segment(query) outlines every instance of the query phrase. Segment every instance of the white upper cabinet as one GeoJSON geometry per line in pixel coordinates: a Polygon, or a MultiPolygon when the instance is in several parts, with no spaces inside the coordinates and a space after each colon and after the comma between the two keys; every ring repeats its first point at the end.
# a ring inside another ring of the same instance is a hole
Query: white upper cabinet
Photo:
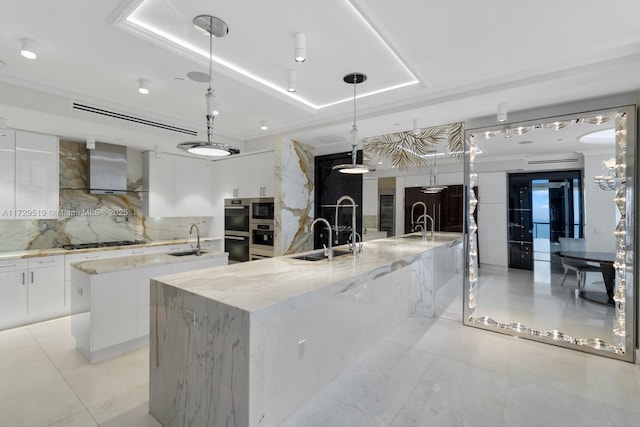
{"type": "Polygon", "coordinates": [[[145,192],[143,196],[143,215],[149,217],[181,217],[210,216],[214,215],[211,172],[212,168],[204,159],[181,156],[162,154],[158,157],[152,152],[144,152],[143,157],[143,180],[145,192]]]}
{"type": "Polygon", "coordinates": [[[0,136],[0,207],[1,219],[20,219],[57,218],[57,213],[59,206],[59,159],[58,140],[56,136],[30,132],[7,130],[4,136],[0,136]]]}
{"type": "Polygon", "coordinates": [[[13,216],[12,210],[15,208],[15,131],[8,129],[0,133],[0,201],[1,217],[5,219],[13,216]]]}
{"type": "Polygon", "coordinates": [[[266,152],[236,157],[231,157],[214,162],[214,187],[217,196],[221,198],[248,197],[272,197],[273,193],[275,177],[275,152],[266,152]]]}

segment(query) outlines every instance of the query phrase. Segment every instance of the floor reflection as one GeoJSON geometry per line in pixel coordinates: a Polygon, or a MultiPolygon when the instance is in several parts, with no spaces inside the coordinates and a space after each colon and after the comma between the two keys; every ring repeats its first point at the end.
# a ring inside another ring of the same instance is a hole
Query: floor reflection
{"type": "MultiPolygon", "coordinates": [[[[492,269],[485,266],[479,269],[478,307],[474,315],[478,317],[486,316],[503,323],[521,323],[533,329],[544,331],[557,330],[576,338],[599,338],[611,344],[615,342],[612,330],[614,325],[615,312],[614,308],[585,300],[578,295],[577,277],[571,273],[561,287],[562,272],[552,268],[550,261],[537,260],[533,271],[513,269],[507,270],[492,269]]],[[[604,286],[600,273],[588,273],[585,290],[604,291],[604,286]]]]}

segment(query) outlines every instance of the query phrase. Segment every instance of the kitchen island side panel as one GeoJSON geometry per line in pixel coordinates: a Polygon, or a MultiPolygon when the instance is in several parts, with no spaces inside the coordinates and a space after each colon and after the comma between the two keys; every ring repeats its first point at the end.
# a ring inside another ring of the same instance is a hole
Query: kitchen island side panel
{"type": "Polygon", "coordinates": [[[149,412],[165,426],[249,426],[249,313],[210,299],[199,297],[189,292],[151,280],[150,343],[150,389],[149,412]]]}

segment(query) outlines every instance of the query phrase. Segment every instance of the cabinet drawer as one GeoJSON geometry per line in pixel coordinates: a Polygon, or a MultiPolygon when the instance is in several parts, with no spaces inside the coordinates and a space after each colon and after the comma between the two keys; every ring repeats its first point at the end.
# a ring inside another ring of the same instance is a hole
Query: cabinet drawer
{"type": "Polygon", "coordinates": [[[28,264],[26,259],[8,259],[6,260],[0,260],[0,272],[11,271],[26,269],[28,264]]]}
{"type": "Polygon", "coordinates": [[[59,266],[64,266],[64,256],[49,256],[43,257],[31,258],[27,259],[28,263],[28,268],[33,269],[50,267],[59,266]]]}

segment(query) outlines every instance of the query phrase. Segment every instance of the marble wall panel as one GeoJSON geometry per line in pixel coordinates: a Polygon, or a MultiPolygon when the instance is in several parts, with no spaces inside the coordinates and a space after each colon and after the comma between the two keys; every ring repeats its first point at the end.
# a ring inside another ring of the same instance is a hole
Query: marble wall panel
{"type": "Polygon", "coordinates": [[[188,229],[191,223],[195,222],[206,225],[200,229],[206,229],[210,218],[146,218],[142,216],[142,202],[140,190],[142,189],[142,152],[127,148],[127,187],[130,192],[125,195],[100,195],[88,193],[88,159],[86,147],[81,143],[61,140],[59,145],[60,159],[59,169],[60,183],[59,206],[64,215],[57,219],[35,220],[0,220],[0,251],[14,251],[30,249],[44,249],[60,247],[65,244],[122,240],[163,240],[188,237],[188,229]],[[116,216],[108,213],[113,210],[130,212],[128,216],[116,216]],[[99,215],[88,215],[87,212],[105,212],[99,215]]]}
{"type": "Polygon", "coordinates": [[[275,218],[276,241],[274,246],[275,256],[313,250],[313,243],[308,231],[313,220],[314,204],[314,148],[294,141],[282,141],[276,144],[275,195],[274,200],[276,213],[275,218]]]}

